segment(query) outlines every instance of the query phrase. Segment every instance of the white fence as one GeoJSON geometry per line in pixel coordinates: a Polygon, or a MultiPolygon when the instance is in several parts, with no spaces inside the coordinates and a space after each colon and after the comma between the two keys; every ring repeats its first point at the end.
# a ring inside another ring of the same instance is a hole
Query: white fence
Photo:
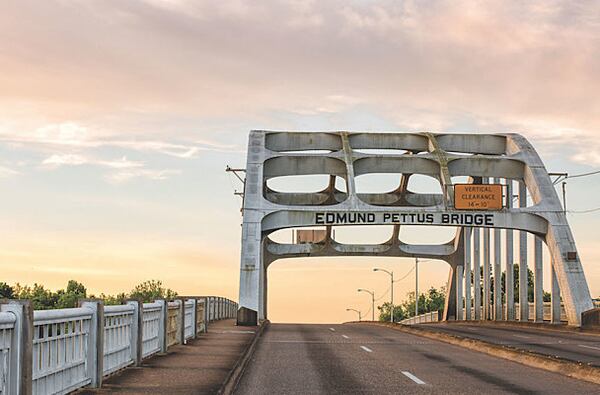
{"type": "Polygon", "coordinates": [[[132,365],[140,365],[142,360],[160,352],[166,352],[171,345],[184,344],[206,330],[210,321],[235,317],[238,304],[226,298],[212,297],[188,297],[169,301],[161,300],[143,304],[137,301],[130,301],[123,305],[103,306],[102,301],[94,300],[83,301],[79,308],[32,311],[30,301],[5,301],[0,304],[0,395],[41,394],[64,394],[85,386],[101,387],[103,377],[132,365]]]}
{"type": "Polygon", "coordinates": [[[435,311],[431,312],[429,312],[400,321],[401,324],[410,325],[423,323],[430,322],[436,322],[441,320],[441,312],[435,311]]]}

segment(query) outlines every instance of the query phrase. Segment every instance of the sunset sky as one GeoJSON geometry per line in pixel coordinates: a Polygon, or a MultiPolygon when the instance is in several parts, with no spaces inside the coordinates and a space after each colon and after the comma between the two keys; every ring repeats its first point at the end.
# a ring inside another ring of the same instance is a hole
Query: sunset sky
{"type": "MultiPolygon", "coordinates": [[[[244,167],[247,136],[250,129],[475,132],[521,132],[537,147],[549,171],[579,173],[600,169],[600,1],[473,2],[469,1],[263,1],[259,2],[162,0],[131,1],[7,0],[0,8],[0,281],[43,284],[53,289],[64,287],[68,279],[80,280],[94,293],[127,291],[145,279],[159,279],[181,294],[216,294],[237,300],[240,239],[240,199],[232,194],[240,183],[224,172],[225,166],[244,167]]],[[[387,289],[388,277],[370,270],[375,266],[389,268],[400,277],[410,271],[413,260],[376,258],[312,259],[281,261],[272,266],[269,279],[269,317],[275,321],[338,322],[355,318],[346,308],[370,309],[369,296],[355,292],[357,288],[374,288],[379,298],[387,289]]],[[[600,297],[600,212],[568,214],[593,297],[600,297]]],[[[600,175],[568,180],[568,206],[575,212],[600,207],[600,175]]],[[[422,263],[420,289],[443,285],[448,273],[444,262],[422,263]]],[[[414,242],[447,241],[448,235],[423,228],[405,236],[414,242]]],[[[400,299],[415,286],[412,273],[394,289],[400,299]]]]}

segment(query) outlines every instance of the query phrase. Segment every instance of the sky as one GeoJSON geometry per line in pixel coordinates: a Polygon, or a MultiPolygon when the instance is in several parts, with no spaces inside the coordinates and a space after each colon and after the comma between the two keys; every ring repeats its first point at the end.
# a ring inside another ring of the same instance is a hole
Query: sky
{"type": "MultiPolygon", "coordinates": [[[[491,133],[520,132],[536,146],[549,171],[579,173],[600,169],[600,3],[593,1],[324,1],[215,1],[157,0],[134,1],[10,0],[1,3],[0,21],[0,281],[43,284],[54,289],[64,287],[69,278],[84,282],[93,293],[125,292],[141,281],[157,278],[181,294],[215,294],[237,299],[240,243],[240,199],[232,194],[238,185],[225,166],[244,167],[248,132],[253,129],[284,130],[417,131],[491,133]]],[[[408,276],[394,288],[398,299],[413,289],[412,260],[376,258],[289,259],[271,265],[269,281],[269,317],[274,321],[338,322],[355,318],[346,308],[370,309],[369,296],[355,292],[357,288],[375,289],[377,296],[386,298],[387,278],[370,270],[377,265],[408,276]]],[[[600,252],[597,233],[600,212],[568,214],[593,297],[600,297],[600,252]]],[[[600,207],[600,176],[568,180],[568,207],[575,212],[600,207]]],[[[447,264],[434,261],[421,264],[420,289],[443,285],[447,277],[447,264]]],[[[405,237],[417,243],[449,237],[445,230],[410,229],[405,237]]],[[[366,232],[348,233],[349,241],[366,232]]]]}

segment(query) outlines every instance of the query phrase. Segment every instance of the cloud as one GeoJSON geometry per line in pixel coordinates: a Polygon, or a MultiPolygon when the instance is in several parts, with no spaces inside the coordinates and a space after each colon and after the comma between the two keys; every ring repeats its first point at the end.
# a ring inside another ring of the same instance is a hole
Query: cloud
{"type": "MultiPolygon", "coordinates": [[[[600,89],[600,6],[599,2],[539,1],[522,2],[490,1],[483,4],[470,1],[441,0],[428,2],[386,0],[375,2],[266,1],[250,6],[238,0],[207,1],[151,0],[140,2],[101,2],[91,3],[46,1],[33,8],[19,1],[6,5],[0,18],[0,35],[7,38],[0,57],[4,72],[0,76],[0,108],[5,119],[23,111],[60,126],[67,119],[76,119],[83,129],[68,124],[46,130],[41,139],[49,144],[80,146],[109,144],[185,158],[194,157],[204,150],[220,150],[215,146],[194,145],[199,133],[203,139],[219,141],[220,131],[179,130],[166,124],[152,125],[151,117],[201,123],[224,119],[260,120],[263,127],[276,122],[269,114],[284,112],[305,117],[343,115],[360,105],[397,127],[450,130],[464,117],[488,131],[502,131],[512,125],[539,137],[542,131],[529,129],[542,122],[557,130],[577,130],[579,135],[595,137],[600,126],[600,96],[593,94],[600,89]],[[121,128],[129,122],[151,124],[149,128],[121,128]]],[[[580,144],[572,159],[590,148],[580,144]]],[[[566,136],[561,141],[579,144],[566,136]]]]}
{"type": "Polygon", "coordinates": [[[92,165],[111,168],[114,169],[126,169],[139,168],[144,166],[143,162],[129,160],[125,157],[115,160],[104,160],[92,158],[77,154],[55,154],[43,160],[42,165],[52,168],[55,168],[63,166],[69,166],[92,165]]]}
{"type": "Polygon", "coordinates": [[[10,168],[4,166],[0,166],[0,179],[8,178],[16,175],[20,173],[19,172],[10,168]]]}
{"type": "Polygon", "coordinates": [[[105,177],[109,182],[117,184],[123,183],[131,180],[135,178],[143,178],[151,180],[156,180],[158,181],[167,179],[174,175],[178,175],[182,172],[179,170],[171,170],[167,169],[163,170],[137,169],[127,169],[125,170],[110,174],[105,177]]]}

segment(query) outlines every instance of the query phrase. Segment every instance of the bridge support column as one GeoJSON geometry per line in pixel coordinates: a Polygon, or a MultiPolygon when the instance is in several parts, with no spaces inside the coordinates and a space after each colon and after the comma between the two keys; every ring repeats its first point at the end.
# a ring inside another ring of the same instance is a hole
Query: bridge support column
{"type": "Polygon", "coordinates": [[[465,266],[461,265],[456,266],[454,280],[455,278],[456,300],[456,320],[464,320],[463,309],[463,300],[464,302],[463,295],[464,267],[465,266]]]}
{"type": "MultiPolygon", "coordinates": [[[[523,231],[519,231],[519,311],[519,320],[525,322],[529,320],[528,281],[528,267],[527,236],[527,232],[523,231]]],[[[527,191],[525,183],[519,180],[519,207],[523,208],[527,206],[527,191]]]]}
{"type": "Polygon", "coordinates": [[[471,242],[472,228],[464,228],[464,250],[465,252],[464,267],[465,289],[464,287],[465,297],[465,314],[464,319],[468,320],[472,320],[471,307],[471,283],[472,279],[471,266],[471,259],[472,253],[471,242]]]}
{"type": "Polygon", "coordinates": [[[541,238],[536,236],[534,244],[534,322],[543,322],[543,312],[544,308],[543,295],[543,246],[541,238]]]}
{"type": "Polygon", "coordinates": [[[551,266],[551,323],[557,324],[561,322],[561,309],[560,290],[557,276],[553,264],[551,266]]]}
{"type": "MultiPolygon", "coordinates": [[[[501,229],[494,229],[493,235],[494,237],[494,261],[493,265],[494,287],[494,308],[493,319],[498,321],[503,319],[502,292],[502,284],[501,277],[502,273],[501,264],[501,229]]],[[[494,179],[494,183],[499,183],[499,179],[494,179]]]]}
{"type": "Polygon", "coordinates": [[[484,296],[483,304],[484,320],[489,320],[491,317],[491,294],[490,251],[490,231],[488,228],[484,228],[483,231],[483,298],[484,296]]]}
{"type": "Polygon", "coordinates": [[[237,313],[237,325],[253,326],[257,325],[259,320],[264,318],[264,267],[263,262],[262,239],[260,224],[256,222],[245,221],[242,226],[242,243],[240,277],[239,309],[237,313]]]}
{"type": "Polygon", "coordinates": [[[443,317],[443,321],[456,320],[457,315],[457,307],[456,303],[457,297],[455,277],[456,268],[455,264],[450,266],[448,281],[447,282],[446,297],[445,299],[446,301],[444,309],[443,317]]]}
{"type": "Polygon", "coordinates": [[[474,293],[474,316],[475,320],[481,320],[481,272],[480,257],[481,257],[480,250],[480,228],[473,228],[473,271],[474,293]]]}
{"type": "MultiPolygon", "coordinates": [[[[514,253],[513,249],[514,245],[513,236],[513,229],[505,229],[505,258],[506,266],[505,286],[506,308],[506,320],[510,321],[515,320],[514,299],[514,253]]],[[[505,181],[507,186],[506,193],[507,194],[506,205],[507,209],[512,208],[512,199],[513,195],[512,188],[512,179],[506,179],[505,181]]]]}

